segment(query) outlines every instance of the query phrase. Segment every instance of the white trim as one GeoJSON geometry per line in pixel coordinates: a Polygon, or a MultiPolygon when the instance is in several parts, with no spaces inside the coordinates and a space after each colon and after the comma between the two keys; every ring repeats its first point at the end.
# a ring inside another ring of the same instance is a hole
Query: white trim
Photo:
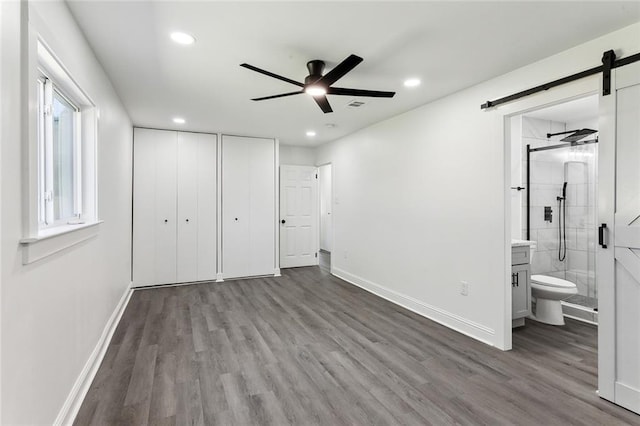
{"type": "Polygon", "coordinates": [[[279,139],[274,139],[274,220],[275,218],[274,225],[274,276],[280,276],[280,201],[280,152],[280,146],[279,139]]]}
{"type": "Polygon", "coordinates": [[[100,366],[115,331],[133,293],[132,284],[131,282],[125,291],[108,321],[95,347],[66,399],[53,424],[56,425],[72,425],[100,366]]]}
{"type": "Polygon", "coordinates": [[[636,412],[638,406],[640,406],[640,390],[633,387],[617,381],[615,383],[615,404],[619,405],[633,412],[636,412]]]}
{"type": "Polygon", "coordinates": [[[43,231],[39,235],[34,237],[24,238],[19,241],[22,246],[23,254],[23,264],[26,265],[37,261],[61,251],[87,240],[98,235],[99,229],[99,225],[104,221],[97,221],[89,223],[73,225],[67,225],[50,229],[52,232],[43,231]]]}
{"type": "Polygon", "coordinates": [[[491,346],[495,346],[494,342],[495,338],[495,330],[426,303],[406,295],[402,294],[378,284],[352,274],[339,268],[332,268],[331,273],[337,277],[351,284],[361,288],[382,298],[422,316],[491,346]]]}

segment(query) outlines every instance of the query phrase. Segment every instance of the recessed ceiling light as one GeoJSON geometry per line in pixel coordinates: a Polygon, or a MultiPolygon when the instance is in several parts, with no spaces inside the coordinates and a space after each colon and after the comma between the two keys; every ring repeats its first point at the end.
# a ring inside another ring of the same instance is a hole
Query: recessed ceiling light
{"type": "Polygon", "coordinates": [[[175,42],[180,44],[187,45],[193,44],[195,42],[195,38],[191,35],[186,33],[180,32],[172,32],[170,35],[171,39],[175,42]]]}
{"type": "Polygon", "coordinates": [[[421,83],[421,81],[419,79],[415,78],[411,78],[404,81],[404,86],[407,87],[416,87],[420,85],[421,83]]]}
{"type": "Polygon", "coordinates": [[[174,119],[173,117],[173,122],[177,124],[183,124],[185,123],[185,119],[184,118],[176,117],[174,119]]]}
{"type": "Polygon", "coordinates": [[[308,131],[307,130],[306,134],[308,137],[312,137],[316,136],[316,132],[312,130],[308,131]]]}

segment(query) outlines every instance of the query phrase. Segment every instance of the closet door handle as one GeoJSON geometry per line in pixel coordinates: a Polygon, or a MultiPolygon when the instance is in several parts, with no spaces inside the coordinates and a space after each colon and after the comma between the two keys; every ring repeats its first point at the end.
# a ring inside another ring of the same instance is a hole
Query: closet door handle
{"type": "Polygon", "coordinates": [[[602,248],[606,249],[607,248],[605,230],[606,232],[607,226],[605,222],[598,227],[598,244],[603,247],[602,248]]]}

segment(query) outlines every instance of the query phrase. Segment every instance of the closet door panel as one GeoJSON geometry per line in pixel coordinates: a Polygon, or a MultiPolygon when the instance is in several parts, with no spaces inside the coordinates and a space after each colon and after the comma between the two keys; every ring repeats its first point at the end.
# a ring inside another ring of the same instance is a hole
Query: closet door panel
{"type": "Polygon", "coordinates": [[[197,218],[198,228],[197,251],[197,280],[212,280],[216,278],[217,246],[217,219],[216,215],[217,207],[216,179],[217,175],[217,135],[200,134],[199,139],[197,161],[197,218]]]}
{"type": "Polygon", "coordinates": [[[155,278],[156,211],[155,204],[156,179],[155,174],[156,151],[154,141],[154,135],[151,130],[141,129],[135,129],[134,138],[134,160],[135,164],[133,172],[134,185],[133,198],[133,281],[135,286],[154,284],[155,278]]]}
{"type": "Polygon", "coordinates": [[[222,151],[222,261],[222,269],[223,277],[234,277],[247,276],[249,272],[249,247],[250,241],[249,230],[250,220],[249,216],[250,210],[249,200],[250,194],[250,174],[248,157],[250,147],[248,139],[229,136],[223,136],[222,151]]]}
{"type": "Polygon", "coordinates": [[[177,137],[177,254],[177,282],[191,282],[197,280],[198,246],[198,232],[199,224],[197,219],[198,199],[198,157],[199,135],[194,133],[188,133],[178,132],[177,137]]]}
{"type": "Polygon", "coordinates": [[[177,132],[159,131],[154,141],[156,152],[156,189],[155,193],[156,203],[156,233],[155,256],[156,284],[175,283],[176,279],[176,209],[177,171],[176,163],[177,147],[177,132]]]}
{"type": "Polygon", "coordinates": [[[250,177],[250,206],[250,227],[249,270],[249,275],[260,275],[273,274],[275,262],[275,160],[275,152],[274,141],[270,139],[250,139],[249,163],[250,177]]]}

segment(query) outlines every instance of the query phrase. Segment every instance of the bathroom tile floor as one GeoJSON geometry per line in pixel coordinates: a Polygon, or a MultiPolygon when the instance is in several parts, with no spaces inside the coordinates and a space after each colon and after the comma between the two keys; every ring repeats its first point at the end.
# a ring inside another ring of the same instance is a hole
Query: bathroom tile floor
{"type": "Polygon", "coordinates": [[[135,291],[75,421],[76,425],[287,425],[640,425],[640,417],[596,396],[596,328],[570,320],[561,328],[530,322],[513,333],[514,351],[502,352],[413,313],[330,275],[323,267],[283,269],[282,277],[240,280],[135,291]]]}

